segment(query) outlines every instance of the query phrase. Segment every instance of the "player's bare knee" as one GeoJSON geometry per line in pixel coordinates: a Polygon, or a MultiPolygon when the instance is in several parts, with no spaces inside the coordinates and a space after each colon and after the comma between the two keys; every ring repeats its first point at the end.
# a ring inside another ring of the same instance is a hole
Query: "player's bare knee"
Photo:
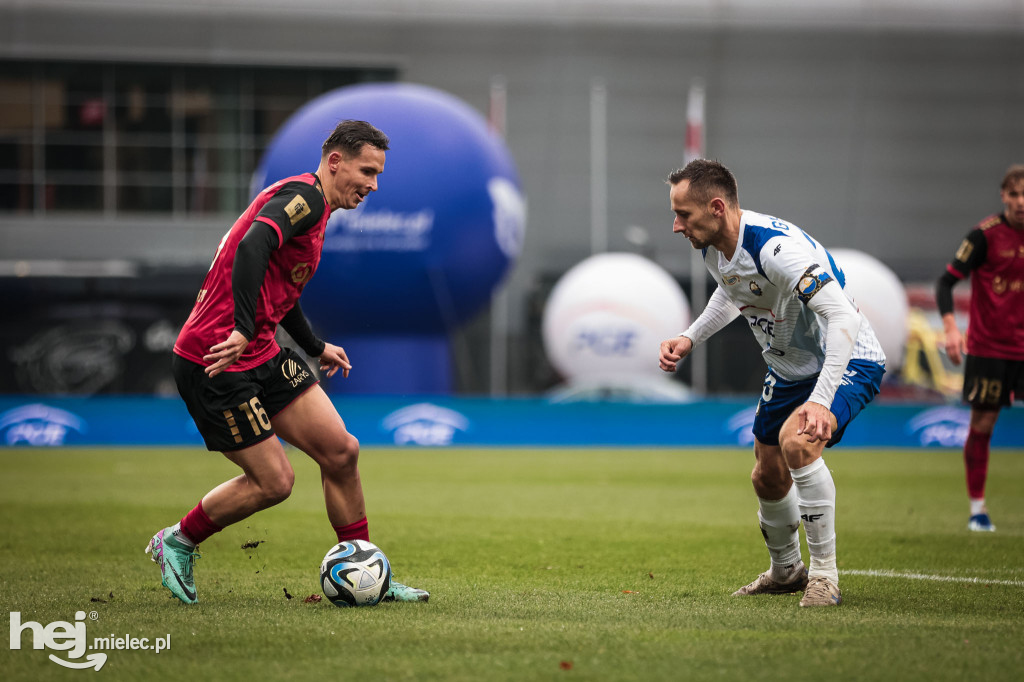
{"type": "Polygon", "coordinates": [[[347,434],[340,442],[321,462],[321,467],[325,474],[333,478],[343,478],[353,475],[357,468],[359,453],[359,441],[352,434],[347,434]]]}
{"type": "Polygon", "coordinates": [[[754,468],[751,474],[751,482],[758,497],[771,500],[780,499],[787,493],[791,484],[788,468],[783,465],[772,466],[758,463],[754,468]]]}
{"type": "Polygon", "coordinates": [[[809,442],[804,434],[799,435],[794,432],[780,434],[780,443],[786,463],[790,469],[800,468],[809,464],[819,457],[821,453],[821,444],[809,442]]]}
{"type": "Polygon", "coordinates": [[[263,494],[263,500],[266,506],[272,506],[284,501],[290,496],[294,483],[294,471],[288,470],[271,477],[261,485],[261,491],[263,494]]]}

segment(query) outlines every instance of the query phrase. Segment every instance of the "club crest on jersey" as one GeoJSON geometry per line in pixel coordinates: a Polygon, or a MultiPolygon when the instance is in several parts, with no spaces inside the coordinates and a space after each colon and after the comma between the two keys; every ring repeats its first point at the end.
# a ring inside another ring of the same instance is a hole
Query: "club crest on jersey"
{"type": "Polygon", "coordinates": [[[740,276],[725,276],[724,279],[725,284],[730,286],[734,285],[740,281],[740,276]]]}
{"type": "Polygon", "coordinates": [[[751,280],[749,283],[749,288],[752,293],[757,296],[761,296],[763,292],[759,285],[755,281],[751,280]]]}
{"type": "Polygon", "coordinates": [[[291,278],[293,282],[298,285],[303,285],[312,277],[312,269],[309,263],[298,263],[291,271],[291,278]]]}
{"type": "Polygon", "coordinates": [[[805,304],[824,286],[833,279],[828,273],[823,271],[817,274],[814,273],[820,267],[817,263],[808,268],[798,282],[795,291],[799,300],[805,304]]]}

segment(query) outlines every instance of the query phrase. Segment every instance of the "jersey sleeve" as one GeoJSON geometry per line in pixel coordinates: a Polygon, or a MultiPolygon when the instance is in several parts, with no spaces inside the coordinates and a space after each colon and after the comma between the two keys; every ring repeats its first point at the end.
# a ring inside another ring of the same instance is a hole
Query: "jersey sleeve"
{"type": "Polygon", "coordinates": [[[250,342],[255,336],[255,321],[257,300],[273,250],[279,245],[278,237],[269,225],[255,221],[237,247],[232,269],[232,292],[234,303],[234,321],[235,329],[242,333],[250,342]]]}
{"type": "Polygon", "coordinates": [[[704,310],[681,335],[690,339],[695,347],[704,342],[714,334],[726,326],[740,315],[740,310],[729,300],[728,296],[721,287],[717,287],[711,296],[704,310]]]}
{"type": "Polygon", "coordinates": [[[254,220],[268,224],[278,235],[278,246],[318,224],[325,209],[323,197],[315,186],[299,182],[289,182],[281,187],[262,208],[254,220]]]}
{"type": "Polygon", "coordinates": [[[987,241],[981,228],[975,228],[965,237],[959,246],[952,261],[947,266],[947,271],[959,280],[968,276],[970,272],[984,263],[987,257],[987,241]]]}
{"type": "Polygon", "coordinates": [[[835,281],[828,269],[822,265],[823,257],[801,243],[801,237],[780,236],[768,240],[761,249],[760,261],[766,277],[781,290],[794,292],[798,299],[806,305],[821,289],[835,281]]]}
{"type": "Polygon", "coordinates": [[[825,358],[814,389],[808,400],[830,408],[836,392],[852,356],[861,323],[861,317],[857,310],[837,285],[821,289],[820,294],[805,302],[810,309],[825,320],[825,358]]]}
{"type": "Polygon", "coordinates": [[[308,319],[304,314],[298,301],[282,319],[280,325],[304,351],[308,355],[312,357],[318,357],[323,354],[326,344],[314,334],[308,319]]]}

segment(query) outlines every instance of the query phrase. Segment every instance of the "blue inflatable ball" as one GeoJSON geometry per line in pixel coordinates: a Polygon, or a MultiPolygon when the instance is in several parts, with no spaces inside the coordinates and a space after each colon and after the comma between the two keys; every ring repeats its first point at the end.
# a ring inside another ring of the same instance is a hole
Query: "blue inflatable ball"
{"type": "Polygon", "coordinates": [[[343,88],[320,96],[295,113],[274,137],[253,178],[254,192],[283,177],[316,170],[322,143],[341,119],[364,119],[386,132],[391,142],[378,190],[356,209],[335,211],[328,223],[321,264],[302,295],[302,307],[320,332],[343,340],[353,335],[380,337],[445,335],[488,305],[496,287],[520,253],[525,227],[525,205],[513,161],[502,140],[490,130],[482,116],[458,98],[432,88],[408,84],[369,84],[343,88]]]}

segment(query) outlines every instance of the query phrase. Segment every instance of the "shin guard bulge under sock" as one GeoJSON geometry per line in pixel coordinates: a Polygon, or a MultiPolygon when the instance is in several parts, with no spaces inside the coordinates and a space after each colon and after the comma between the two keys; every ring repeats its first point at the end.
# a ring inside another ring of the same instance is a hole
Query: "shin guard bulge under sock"
{"type": "Polygon", "coordinates": [[[810,577],[826,577],[837,583],[838,579],[835,560],[836,548],[835,514],[836,489],[830,472],[823,459],[819,458],[805,467],[790,470],[797,493],[800,515],[804,524],[810,559],[810,563],[808,573],[810,577]]]}

